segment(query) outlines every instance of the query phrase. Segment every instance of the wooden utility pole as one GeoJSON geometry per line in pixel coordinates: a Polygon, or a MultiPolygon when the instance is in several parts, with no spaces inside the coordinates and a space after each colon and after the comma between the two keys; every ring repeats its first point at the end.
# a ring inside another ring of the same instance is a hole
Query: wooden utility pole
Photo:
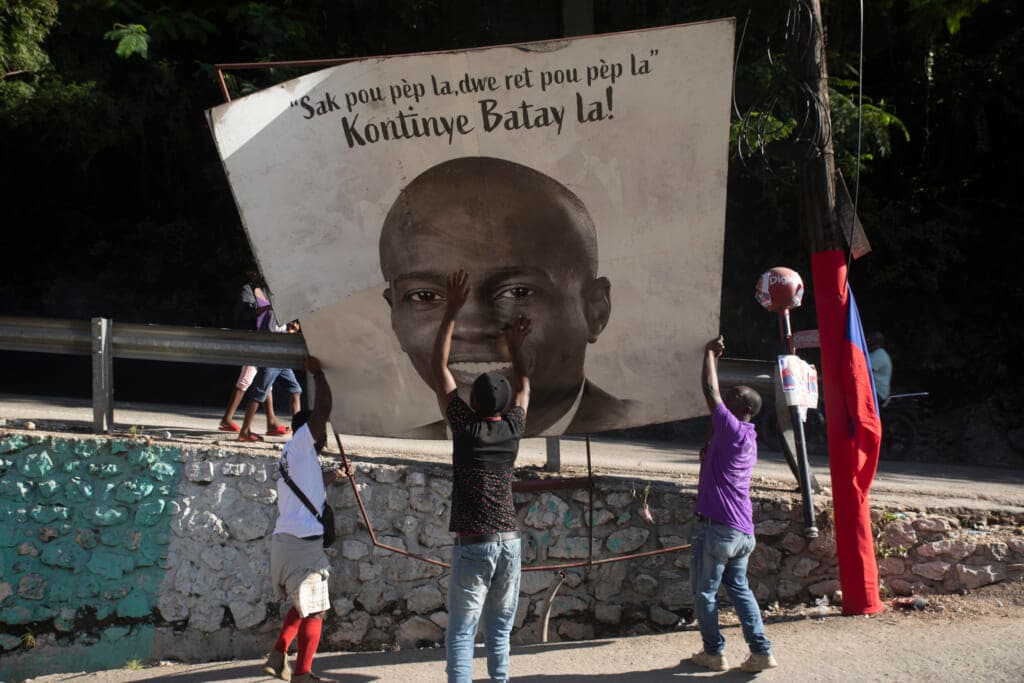
{"type": "MultiPolygon", "coordinates": [[[[811,241],[813,282],[821,348],[821,373],[829,435],[829,464],[833,489],[832,499],[835,540],[844,614],[872,614],[884,609],[879,593],[879,580],[868,495],[877,462],[880,426],[874,409],[866,410],[863,392],[869,381],[867,359],[856,360],[858,354],[867,355],[846,334],[854,310],[852,294],[848,289],[843,235],[848,233],[855,244],[858,222],[836,168],[832,137],[823,26],[820,0],[801,0],[797,34],[807,36],[806,50],[795,44],[796,76],[801,85],[799,96],[807,103],[809,153],[800,166],[800,198],[811,241]],[[840,226],[840,208],[851,228],[840,226]],[[807,14],[810,27],[801,24],[807,14]]],[[[871,247],[864,242],[850,251],[853,255],[871,247]]]]}
{"type": "Polygon", "coordinates": [[[808,89],[799,91],[796,97],[804,99],[803,112],[811,126],[803,134],[807,154],[799,168],[801,206],[809,232],[812,253],[827,250],[843,248],[842,234],[837,216],[836,169],[832,136],[824,33],[820,0],[806,0],[811,22],[807,46],[792,45],[795,70],[798,81],[805,84],[808,89]]]}

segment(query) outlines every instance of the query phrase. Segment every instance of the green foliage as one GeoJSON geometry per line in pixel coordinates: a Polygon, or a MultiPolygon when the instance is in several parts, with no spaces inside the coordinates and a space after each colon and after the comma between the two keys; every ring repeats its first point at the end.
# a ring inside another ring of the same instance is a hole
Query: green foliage
{"type": "Polygon", "coordinates": [[[0,6],[0,77],[6,78],[19,72],[36,72],[46,67],[50,60],[41,45],[57,16],[57,0],[5,0],[0,6]]]}
{"type": "Polygon", "coordinates": [[[180,42],[206,45],[210,39],[218,34],[218,27],[206,17],[189,10],[173,9],[166,6],[161,6],[153,13],[146,16],[150,26],[149,33],[167,42],[180,42]]]}
{"type": "Polygon", "coordinates": [[[129,133],[131,128],[115,100],[101,90],[96,82],[67,82],[57,75],[47,75],[28,82],[0,82],[0,137],[25,136],[36,145],[60,150],[51,159],[74,157],[86,150],[91,154],[113,147],[129,133]]]}
{"type": "MultiPolygon", "coordinates": [[[[563,34],[561,3],[544,0],[496,0],[486,3],[447,3],[436,0],[353,0],[349,2],[270,0],[103,0],[59,3],[54,0],[0,1],[0,132],[5,219],[8,260],[0,286],[1,314],[89,318],[97,314],[137,322],[220,325],[228,318],[235,288],[253,259],[205,123],[204,110],[222,102],[215,68],[217,62],[383,55],[557,38],[563,34]]],[[[851,191],[859,164],[858,211],[874,250],[850,270],[865,326],[885,329],[895,359],[897,387],[930,389],[941,400],[943,388],[982,395],[1024,373],[1014,351],[1024,344],[1024,329],[1014,317],[1024,304],[1017,257],[1024,249],[1015,176],[1020,154],[1015,132],[1024,122],[1024,105],[1013,85],[1023,78],[1024,24],[1019,0],[878,0],[866,14],[863,68],[860,64],[857,4],[825,2],[832,129],[836,158],[851,191]],[[857,153],[857,90],[864,79],[860,157],[857,153]]],[[[737,354],[763,358],[774,351],[778,331],[750,300],[751,283],[770,265],[789,264],[810,280],[809,250],[799,198],[796,157],[807,148],[786,144],[801,133],[802,116],[786,66],[786,14],[792,2],[741,3],[730,0],[594,0],[595,32],[601,33],[734,16],[745,35],[738,52],[727,205],[721,326],[737,354]]],[[[303,74],[296,68],[225,73],[233,97],[303,74]]],[[[803,307],[792,312],[795,329],[816,328],[811,287],[803,307]]],[[[220,403],[222,386],[207,394],[220,403]]]]}
{"type": "Polygon", "coordinates": [[[792,117],[782,120],[769,112],[749,111],[742,118],[733,120],[730,126],[730,146],[733,155],[741,158],[750,157],[756,154],[767,154],[766,148],[774,143],[784,142],[790,139],[793,135],[797,125],[796,120],[792,117]]]}
{"type": "Polygon", "coordinates": [[[115,23],[113,29],[104,34],[105,40],[118,41],[115,51],[118,56],[125,59],[137,54],[144,59],[148,58],[149,43],[150,39],[145,27],[140,24],[127,24],[115,23]]]}
{"type": "Polygon", "coordinates": [[[145,668],[145,664],[141,660],[132,658],[126,661],[123,667],[125,669],[134,671],[141,670],[145,668]]]}
{"type": "Polygon", "coordinates": [[[943,21],[949,34],[954,35],[960,31],[962,22],[973,14],[981,5],[985,4],[990,0],[912,0],[909,4],[912,11],[931,16],[943,21]]]}
{"type": "Polygon", "coordinates": [[[882,533],[887,525],[900,517],[888,510],[882,513],[878,521],[872,523],[872,529],[874,538],[875,554],[877,558],[892,557],[906,557],[909,550],[901,544],[895,548],[885,545],[881,540],[882,533]]]}
{"type": "MultiPolygon", "coordinates": [[[[893,130],[901,136],[904,141],[909,142],[910,133],[904,122],[887,109],[884,99],[876,105],[867,96],[858,108],[857,93],[848,93],[834,86],[830,91],[832,130],[837,162],[845,177],[852,179],[857,171],[858,134],[860,137],[860,157],[861,171],[874,160],[891,156],[893,152],[893,142],[891,136],[893,130]]],[[[849,84],[851,88],[856,89],[856,84],[849,84]]]]}
{"type": "Polygon", "coordinates": [[[894,557],[905,558],[909,551],[907,548],[901,545],[895,548],[876,543],[876,558],[894,557]]]}

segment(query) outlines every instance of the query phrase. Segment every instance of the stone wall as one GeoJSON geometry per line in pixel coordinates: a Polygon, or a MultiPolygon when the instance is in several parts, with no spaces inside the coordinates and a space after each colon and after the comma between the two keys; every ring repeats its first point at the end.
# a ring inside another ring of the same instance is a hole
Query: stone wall
{"type": "MultiPolygon", "coordinates": [[[[284,608],[273,600],[269,577],[269,547],[276,511],[276,456],[114,439],[71,439],[15,433],[0,437],[0,667],[7,675],[117,667],[129,659],[179,659],[188,661],[261,656],[275,637],[284,608]],[[52,654],[44,659],[25,651],[26,634],[52,654]]],[[[331,549],[333,609],[325,629],[326,648],[338,649],[406,648],[443,641],[448,570],[373,547],[348,482],[330,490],[340,541],[331,549]]],[[[1024,562],[1024,537],[1016,532],[1023,519],[959,515],[954,511],[875,510],[880,570],[887,590],[899,594],[973,588],[1017,573],[1024,562]]],[[[549,639],[577,639],[668,630],[692,616],[687,554],[682,552],[570,570],[552,606],[549,639]]],[[[762,605],[796,605],[823,595],[834,601],[839,585],[827,497],[817,500],[821,537],[809,542],[801,536],[802,513],[795,493],[754,485],[758,545],[749,563],[750,582],[762,605]]],[[[451,484],[449,468],[431,464],[357,463],[357,479],[379,542],[449,562],[451,537],[447,529],[451,484]]],[[[654,482],[607,477],[597,478],[592,512],[595,559],[686,544],[693,527],[694,481],[654,482]]],[[[589,521],[586,490],[516,495],[526,565],[561,563],[587,558],[589,521]]],[[[514,642],[535,642],[546,592],[556,578],[553,571],[524,572],[514,642]]]]}
{"type": "Polygon", "coordinates": [[[1023,520],[1013,516],[966,514],[959,516],[948,514],[930,514],[917,511],[876,511],[872,514],[876,529],[879,571],[883,586],[896,595],[936,592],[955,592],[973,589],[1024,573],[1024,539],[1020,526],[1023,520]]]}

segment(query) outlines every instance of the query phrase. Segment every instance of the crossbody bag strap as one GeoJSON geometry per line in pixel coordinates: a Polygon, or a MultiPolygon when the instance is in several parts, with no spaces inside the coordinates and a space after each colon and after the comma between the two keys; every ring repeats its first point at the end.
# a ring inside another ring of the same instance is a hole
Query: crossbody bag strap
{"type": "Polygon", "coordinates": [[[321,525],[323,525],[323,521],[321,513],[317,511],[315,507],[295,483],[288,474],[283,464],[279,464],[279,470],[281,475],[288,485],[296,495],[300,499],[321,525]]]}

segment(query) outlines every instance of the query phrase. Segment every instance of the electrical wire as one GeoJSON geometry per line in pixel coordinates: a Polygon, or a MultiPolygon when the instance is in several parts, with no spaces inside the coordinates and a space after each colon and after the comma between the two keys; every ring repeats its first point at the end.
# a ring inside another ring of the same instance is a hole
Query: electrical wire
{"type": "Polygon", "coordinates": [[[738,119],[742,119],[736,100],[736,83],[738,71],[738,67],[740,56],[745,38],[747,27],[752,9],[748,9],[741,33],[739,43],[737,47],[734,65],[732,95],[732,102],[734,111],[738,119]]]}
{"type": "MultiPolygon", "coordinates": [[[[779,134],[779,126],[785,126],[786,114],[775,117],[776,110],[780,105],[780,94],[787,91],[792,96],[794,128],[787,138],[790,145],[800,145],[803,159],[819,157],[832,147],[831,113],[823,97],[818,94],[820,83],[808,84],[802,75],[813,71],[810,63],[824,57],[814,52],[813,45],[824,45],[822,29],[808,0],[794,0],[785,15],[783,60],[773,52],[770,37],[766,48],[768,64],[772,74],[767,93],[744,112],[740,112],[736,93],[740,53],[745,40],[751,9],[746,15],[734,66],[732,104],[737,120],[737,154],[742,162],[759,155],[766,171],[780,180],[784,180],[779,174],[768,153],[773,137],[779,134]]],[[[852,216],[846,239],[848,249],[845,280],[842,291],[846,292],[853,255],[852,246],[859,207],[860,179],[863,137],[863,85],[865,29],[863,0],[858,0],[859,21],[856,150],[852,216]]],[[[796,155],[787,155],[781,158],[791,161],[799,159],[796,155]]],[[[841,225],[839,231],[845,233],[841,225]]]]}

